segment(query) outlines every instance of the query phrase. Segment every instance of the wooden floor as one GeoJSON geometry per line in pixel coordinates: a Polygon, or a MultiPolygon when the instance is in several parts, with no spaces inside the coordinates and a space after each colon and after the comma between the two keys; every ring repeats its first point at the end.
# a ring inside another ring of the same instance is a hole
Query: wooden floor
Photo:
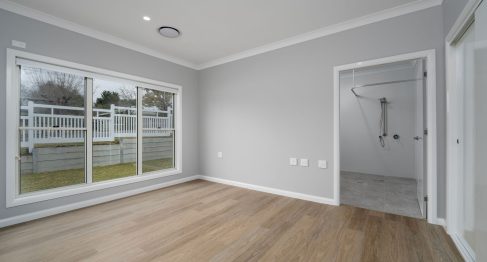
{"type": "Polygon", "coordinates": [[[392,215],[346,206],[337,207],[299,200],[198,180],[171,187],[11,227],[0,229],[0,261],[217,261],[455,261],[462,260],[450,239],[441,227],[428,224],[423,220],[392,215]]]}

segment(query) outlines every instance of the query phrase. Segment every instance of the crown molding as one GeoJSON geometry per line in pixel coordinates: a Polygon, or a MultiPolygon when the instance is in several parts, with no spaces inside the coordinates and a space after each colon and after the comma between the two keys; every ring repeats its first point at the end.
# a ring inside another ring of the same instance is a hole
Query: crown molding
{"type": "Polygon", "coordinates": [[[419,11],[433,7],[442,5],[443,0],[416,0],[416,1],[403,5],[381,11],[354,19],[349,20],[344,22],[325,27],[299,35],[251,49],[232,55],[217,59],[204,63],[198,65],[196,69],[200,70],[208,68],[253,56],[308,41],[359,27],[396,17],[419,11]]]}
{"type": "Polygon", "coordinates": [[[129,49],[151,56],[177,64],[189,68],[196,69],[196,65],[194,63],[166,54],[160,52],[143,46],[120,38],[115,36],[92,29],[54,16],[41,11],[30,8],[7,0],[0,0],[0,8],[8,11],[59,27],[71,31],[91,37],[100,40],[119,46],[129,49]]]}
{"type": "Polygon", "coordinates": [[[455,22],[448,33],[446,38],[446,42],[450,44],[455,44],[463,35],[468,29],[471,24],[474,20],[475,12],[480,4],[482,3],[482,0],[469,0],[455,22]]]}

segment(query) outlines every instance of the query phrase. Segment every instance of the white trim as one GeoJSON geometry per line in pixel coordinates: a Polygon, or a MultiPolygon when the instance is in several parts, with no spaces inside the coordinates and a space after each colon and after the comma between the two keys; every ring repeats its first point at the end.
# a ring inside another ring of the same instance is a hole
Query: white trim
{"type": "Polygon", "coordinates": [[[437,211],[437,134],[436,105],[436,51],[433,49],[419,52],[405,54],[373,60],[365,61],[334,67],[334,189],[335,193],[334,196],[335,202],[340,203],[339,186],[340,188],[340,172],[339,127],[340,119],[339,108],[340,96],[339,73],[342,71],[372,66],[421,58],[425,58],[427,62],[427,70],[428,74],[427,83],[427,110],[426,108],[428,122],[427,125],[428,132],[427,147],[427,181],[428,209],[428,222],[434,224],[438,224],[437,211]]]}
{"type": "Polygon", "coordinates": [[[438,218],[437,221],[437,225],[438,225],[442,226],[445,230],[446,232],[446,220],[443,218],[438,218]]]}
{"type": "Polygon", "coordinates": [[[332,205],[337,205],[332,199],[306,194],[289,191],[285,190],[262,186],[251,184],[230,180],[208,176],[200,176],[199,178],[207,181],[229,185],[247,189],[268,193],[282,196],[304,200],[318,203],[332,205]]]}
{"type": "Polygon", "coordinates": [[[458,214],[459,206],[457,202],[459,197],[457,187],[458,183],[457,178],[459,177],[453,174],[458,174],[457,156],[456,155],[457,149],[456,140],[458,136],[456,129],[457,110],[456,109],[457,104],[456,99],[457,95],[457,91],[455,87],[456,75],[456,62],[455,49],[450,44],[446,43],[445,50],[446,58],[445,56],[446,66],[446,99],[447,97],[446,106],[447,111],[446,114],[447,128],[446,132],[447,140],[446,146],[447,156],[446,185],[447,189],[446,200],[446,205],[447,229],[450,235],[455,234],[458,223],[457,214],[458,214]]]}
{"type": "Polygon", "coordinates": [[[459,124],[457,121],[463,116],[458,115],[458,96],[462,94],[458,94],[457,82],[460,76],[457,75],[457,58],[455,46],[475,19],[475,12],[483,0],[469,0],[446,37],[445,42],[446,80],[447,102],[447,170],[446,174],[447,194],[447,200],[446,204],[447,212],[447,217],[446,221],[447,227],[447,231],[450,235],[452,239],[465,261],[475,261],[475,253],[467,242],[461,235],[460,221],[458,215],[462,207],[461,200],[460,191],[457,185],[462,182],[459,173],[459,166],[457,153],[459,149],[456,140],[460,135],[457,128],[459,124]]]}
{"type": "Polygon", "coordinates": [[[93,165],[92,161],[93,157],[93,122],[87,119],[92,119],[93,113],[93,95],[89,95],[93,93],[93,84],[94,80],[91,78],[85,77],[85,100],[86,106],[85,117],[84,122],[85,120],[85,151],[86,149],[85,157],[86,155],[85,164],[85,179],[86,184],[93,184],[93,175],[92,171],[93,165]],[[86,160],[90,159],[90,161],[86,160]]]}
{"type": "MultiPolygon", "coordinates": [[[[159,172],[151,172],[150,174],[146,174],[122,178],[99,182],[95,182],[91,184],[82,184],[57,188],[19,195],[8,196],[6,208],[49,200],[62,197],[75,195],[110,188],[144,181],[159,178],[181,174],[182,172],[178,170],[172,169],[159,172]]],[[[12,175],[7,175],[7,177],[12,175]]]]}
{"type": "Polygon", "coordinates": [[[158,184],[145,187],[122,192],[110,195],[75,203],[52,208],[7,218],[0,220],[0,228],[33,220],[58,214],[78,209],[103,203],[127,197],[163,188],[187,182],[194,180],[199,179],[199,176],[191,176],[189,177],[181,178],[158,184]]]}
{"type": "MultiPolygon", "coordinates": [[[[6,65],[6,123],[17,123],[18,121],[16,118],[17,115],[18,101],[20,101],[19,94],[16,90],[8,87],[21,85],[18,83],[20,72],[19,67],[15,65],[15,57],[7,48],[6,65]]],[[[13,153],[12,149],[16,147],[19,140],[19,133],[13,128],[6,128],[6,146],[5,150],[6,162],[6,174],[19,174],[17,161],[20,161],[20,155],[13,153]]],[[[6,175],[6,202],[8,208],[8,203],[13,202],[16,194],[16,189],[20,188],[19,177],[6,175]]]]}
{"type": "Polygon", "coordinates": [[[295,36],[237,53],[198,64],[160,52],[106,33],[101,32],[54,16],[7,0],[0,0],[0,8],[11,12],[37,20],[100,40],[129,49],[164,60],[183,66],[197,70],[201,70],[234,61],[264,53],[330,35],[363,26],[426,9],[441,5],[444,0],[418,0],[402,5],[346,21],[295,36]]]}
{"type": "MultiPolygon", "coordinates": [[[[147,174],[87,184],[82,184],[58,188],[19,195],[17,191],[18,187],[18,173],[16,159],[18,156],[18,147],[16,143],[18,140],[18,134],[17,130],[18,126],[12,125],[6,130],[6,204],[6,208],[42,201],[99,190],[143,181],[158,178],[180,174],[182,173],[182,108],[181,99],[182,87],[178,85],[163,82],[108,70],[98,68],[57,59],[12,49],[7,49],[7,69],[6,82],[7,86],[6,91],[7,105],[6,112],[7,117],[6,123],[18,123],[18,89],[12,86],[20,86],[17,82],[18,67],[16,61],[18,57],[56,66],[62,66],[91,73],[90,77],[98,77],[99,74],[106,78],[120,78],[134,83],[134,85],[141,87],[146,87],[174,93],[176,98],[175,109],[175,133],[178,137],[176,139],[175,155],[178,159],[174,169],[165,170],[157,172],[152,172],[147,174]]],[[[90,157],[90,151],[86,156],[90,157]]]]}
{"type": "Polygon", "coordinates": [[[476,260],[473,250],[470,247],[464,238],[456,234],[450,234],[450,236],[455,245],[465,261],[468,262],[475,262],[476,260]]]}
{"type": "Polygon", "coordinates": [[[336,24],[324,27],[316,30],[278,41],[231,55],[213,60],[197,65],[196,69],[200,70],[231,62],[286,47],[337,33],[389,19],[441,5],[444,0],[416,0],[416,1],[388,9],[336,24]]]}
{"type": "Polygon", "coordinates": [[[137,106],[137,145],[136,152],[137,150],[136,162],[137,174],[142,176],[143,172],[143,119],[143,111],[141,110],[143,107],[143,89],[138,87],[136,92],[137,96],[136,108],[137,106]]]}
{"type": "Polygon", "coordinates": [[[118,80],[116,81],[124,80],[126,83],[143,87],[153,88],[157,89],[159,87],[166,87],[170,89],[161,91],[174,92],[178,92],[182,87],[179,85],[147,78],[137,76],[91,66],[54,58],[20,50],[7,48],[7,56],[14,56],[14,64],[18,62],[16,58],[24,58],[18,61],[30,61],[31,65],[35,65],[43,68],[61,71],[69,73],[68,69],[71,69],[74,74],[82,74],[85,76],[95,78],[102,78],[106,80],[118,80]],[[65,67],[63,69],[59,67],[65,67]]]}
{"type": "Polygon", "coordinates": [[[154,57],[171,62],[176,64],[194,69],[196,69],[196,65],[189,61],[166,54],[146,47],[130,41],[90,28],[65,20],[35,9],[6,0],[0,0],[0,8],[8,11],[56,26],[64,29],[84,35],[138,52],[154,57]]]}
{"type": "Polygon", "coordinates": [[[334,174],[334,200],[339,206],[340,204],[340,145],[340,87],[340,69],[334,66],[334,122],[333,120],[334,126],[334,138],[333,142],[334,150],[334,166],[333,170],[334,174]]]}
{"type": "Polygon", "coordinates": [[[176,160],[174,164],[176,170],[183,171],[183,156],[182,152],[183,144],[183,105],[183,99],[182,95],[183,89],[181,86],[178,93],[174,94],[174,103],[173,118],[175,131],[174,132],[174,144],[175,156],[176,160]]]}
{"type": "Polygon", "coordinates": [[[483,0],[469,0],[462,11],[452,27],[447,35],[446,40],[447,44],[452,44],[457,41],[458,41],[473,20],[474,18],[474,13],[477,8],[483,0]]]}

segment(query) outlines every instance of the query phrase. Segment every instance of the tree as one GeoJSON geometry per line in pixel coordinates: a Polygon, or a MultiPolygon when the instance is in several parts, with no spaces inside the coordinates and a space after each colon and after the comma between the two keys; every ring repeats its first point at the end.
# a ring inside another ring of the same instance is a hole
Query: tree
{"type": "Polygon", "coordinates": [[[173,95],[172,93],[164,92],[148,89],[146,89],[143,98],[143,106],[146,107],[156,107],[160,110],[165,111],[169,108],[167,107],[173,107],[173,95]]]}
{"type": "Polygon", "coordinates": [[[137,97],[137,92],[135,87],[131,86],[121,86],[120,89],[120,106],[129,107],[136,107],[137,103],[136,99],[137,97]]]}
{"type": "Polygon", "coordinates": [[[38,103],[54,105],[69,106],[80,107],[84,106],[84,96],[81,94],[84,89],[84,81],[83,77],[65,73],[40,69],[29,68],[25,70],[27,78],[22,87],[25,91],[20,93],[24,96],[22,100],[29,100],[38,103]],[[30,85],[28,88],[27,85],[30,81],[30,85]]]}
{"type": "Polygon", "coordinates": [[[111,103],[112,104],[117,105],[120,103],[120,97],[118,93],[114,91],[112,91],[104,90],[101,95],[101,97],[97,98],[95,105],[96,108],[110,108],[111,103]]]}

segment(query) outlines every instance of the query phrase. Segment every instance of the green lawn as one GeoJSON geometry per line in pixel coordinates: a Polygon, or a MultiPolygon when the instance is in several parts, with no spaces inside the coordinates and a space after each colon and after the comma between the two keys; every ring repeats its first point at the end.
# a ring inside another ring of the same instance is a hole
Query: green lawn
{"type": "MultiPolygon", "coordinates": [[[[66,170],[20,175],[21,193],[25,193],[48,189],[72,185],[81,184],[85,182],[85,178],[84,169],[73,169],[69,170],[66,170]]],[[[102,181],[126,177],[135,175],[136,171],[136,167],[135,163],[125,163],[127,164],[122,164],[94,167],[93,170],[93,182],[97,182],[102,181]]],[[[173,162],[171,158],[143,161],[143,172],[148,172],[171,168],[173,167],[173,162]]]]}

